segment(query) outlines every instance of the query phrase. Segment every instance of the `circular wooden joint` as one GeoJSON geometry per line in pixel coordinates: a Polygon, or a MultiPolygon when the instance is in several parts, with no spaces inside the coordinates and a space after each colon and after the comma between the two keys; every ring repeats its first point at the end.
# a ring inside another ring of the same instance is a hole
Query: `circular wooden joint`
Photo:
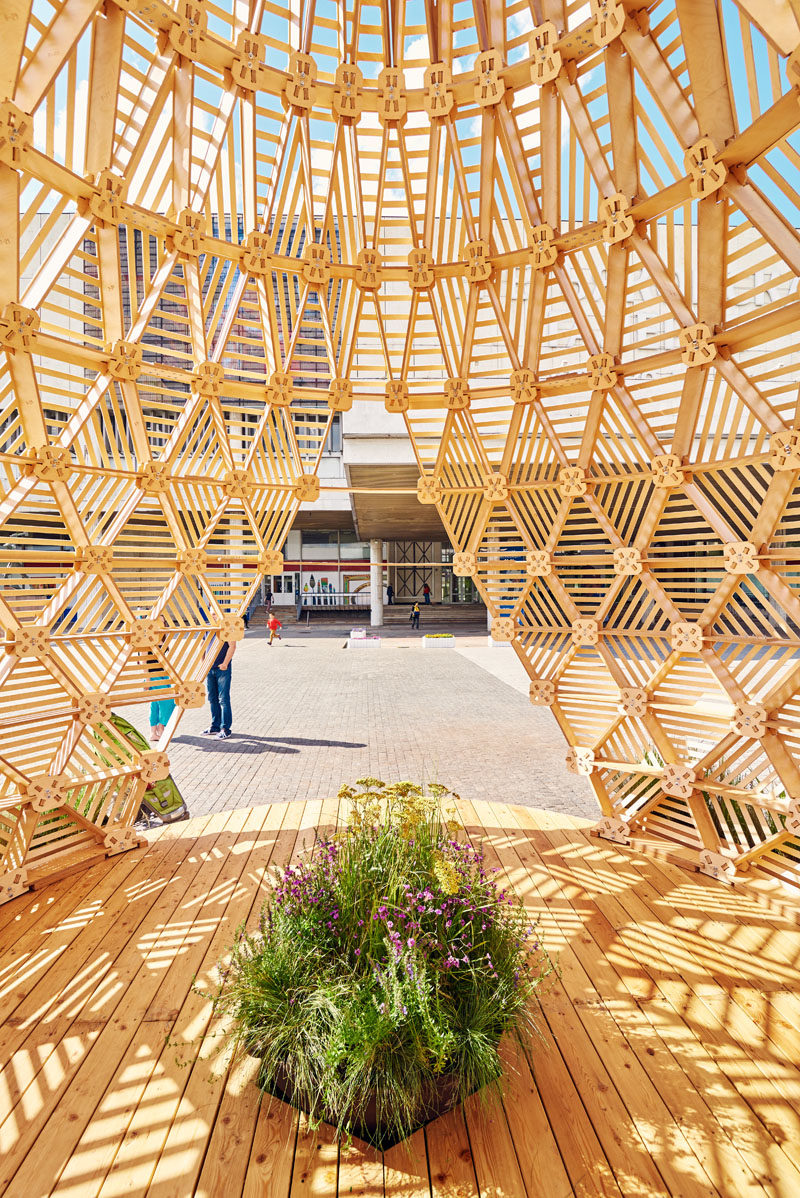
{"type": "Polygon", "coordinates": [[[548,577],[552,572],[552,561],[551,556],[547,551],[541,550],[535,550],[526,552],[526,574],[532,578],[537,578],[548,577]]]}
{"type": "Polygon", "coordinates": [[[770,440],[770,463],[774,470],[779,471],[795,470],[800,469],[800,429],[780,430],[772,434],[770,440]]]}
{"type": "Polygon", "coordinates": [[[424,505],[431,505],[440,502],[442,498],[443,492],[440,480],[434,476],[421,476],[417,482],[417,497],[419,502],[424,505]]]}
{"type": "Polygon", "coordinates": [[[576,466],[562,466],[559,470],[557,481],[558,490],[562,498],[571,498],[583,496],[588,491],[588,484],[584,469],[576,466]]]}
{"type": "Polygon", "coordinates": [[[698,623],[679,621],[671,625],[669,631],[671,648],[676,651],[695,653],[701,653],[703,644],[703,629],[698,623]]]}
{"type": "Polygon", "coordinates": [[[515,619],[511,616],[497,616],[492,619],[491,626],[491,636],[493,640],[500,642],[509,642],[513,640],[516,632],[515,619]]]}
{"type": "Polygon", "coordinates": [[[620,817],[612,816],[603,816],[594,829],[599,837],[614,843],[630,844],[631,828],[629,823],[620,817]]]}
{"type": "Polygon", "coordinates": [[[690,176],[689,192],[693,199],[703,199],[721,189],[727,178],[727,166],[718,159],[715,143],[708,137],[702,137],[689,148],[684,155],[685,165],[690,176]]]}
{"type": "Polygon", "coordinates": [[[86,180],[90,185],[92,190],[88,196],[78,197],[78,208],[81,215],[91,220],[94,224],[104,227],[118,226],[123,218],[122,202],[126,189],[126,180],[108,169],[103,169],[96,174],[86,176],[86,180]]]}
{"type": "Polygon", "coordinates": [[[208,555],[204,549],[197,547],[189,547],[178,551],[176,562],[179,572],[187,576],[197,576],[203,574],[208,567],[208,555]]]}
{"type": "Polygon", "coordinates": [[[377,92],[378,118],[382,125],[403,125],[407,118],[407,98],[404,86],[404,75],[402,71],[393,67],[384,67],[379,74],[377,92]]]}
{"type": "Polygon", "coordinates": [[[20,627],[6,630],[4,647],[6,652],[15,658],[19,659],[31,657],[42,660],[46,659],[51,649],[51,637],[49,625],[27,625],[20,627]]]}
{"type": "Polygon", "coordinates": [[[550,707],[554,704],[556,696],[556,690],[554,682],[550,680],[534,679],[530,681],[529,694],[530,701],[533,705],[550,707]]]}
{"type": "Polygon", "coordinates": [[[445,380],[444,389],[444,398],[447,409],[453,411],[469,409],[471,398],[469,382],[466,378],[454,377],[445,380]]]}
{"type": "Polygon", "coordinates": [[[26,154],[32,148],[33,118],[10,100],[0,101],[0,163],[15,169],[20,169],[26,154]]]}
{"type": "Polygon", "coordinates": [[[326,286],[330,278],[330,255],[327,247],[318,243],[308,242],[304,248],[302,259],[301,275],[305,283],[318,289],[326,286]]]}
{"type": "Polygon", "coordinates": [[[588,386],[593,390],[606,390],[615,386],[618,380],[618,375],[612,355],[608,353],[601,353],[590,358],[587,367],[588,386]]]}
{"type": "MultiPolygon", "coordinates": [[[[13,355],[18,351],[31,352],[34,346],[36,336],[40,328],[40,316],[37,312],[11,300],[4,305],[0,314],[0,345],[13,355]]],[[[0,149],[0,161],[2,161],[2,153],[0,149]]]]}
{"type": "Polygon", "coordinates": [[[37,449],[30,450],[27,455],[26,472],[41,481],[48,482],[63,482],[68,479],[72,471],[72,461],[69,449],[53,446],[43,446],[37,449]]]}
{"type": "Polygon", "coordinates": [[[126,624],[126,637],[131,648],[138,651],[156,648],[161,642],[165,632],[164,626],[160,618],[143,618],[126,624]]]}
{"type": "Polygon", "coordinates": [[[134,828],[117,824],[106,826],[103,844],[108,856],[113,856],[137,847],[139,843],[139,838],[134,828]]]}
{"type": "Polygon", "coordinates": [[[407,383],[402,380],[388,380],[385,389],[385,408],[387,412],[402,413],[408,410],[409,406],[409,391],[407,383]]]}
{"type": "Polygon", "coordinates": [[[736,877],[736,866],[734,861],[723,854],[717,853],[709,849],[704,849],[699,852],[697,868],[698,872],[717,879],[730,882],[736,877]]]}
{"type": "Polygon", "coordinates": [[[26,867],[17,867],[0,874],[0,903],[4,903],[20,896],[28,891],[30,887],[26,867]]]}
{"type": "Polygon", "coordinates": [[[484,479],[484,493],[485,497],[488,501],[493,503],[506,501],[509,496],[509,485],[506,477],[498,472],[493,472],[486,475],[484,479]]]}
{"type": "Polygon", "coordinates": [[[273,550],[267,550],[258,558],[258,568],[260,574],[269,575],[281,574],[284,569],[284,556],[280,551],[272,549],[273,550]]]}
{"type": "Polygon", "coordinates": [[[382,257],[376,249],[362,248],[356,256],[354,280],[357,287],[362,290],[374,291],[380,288],[382,281],[382,257]]]}
{"type": "Polygon", "coordinates": [[[408,257],[409,280],[412,290],[426,290],[433,286],[435,279],[434,261],[431,251],[426,247],[420,247],[411,250],[408,257]]]}
{"type": "Polygon", "coordinates": [[[265,276],[269,273],[270,265],[269,238],[267,234],[252,230],[247,236],[241,258],[242,270],[251,275],[265,276]]]}
{"type": "Polygon", "coordinates": [[[224,371],[221,363],[215,361],[207,360],[198,365],[191,378],[191,390],[197,395],[208,398],[218,396],[224,379],[224,371]]]}
{"type": "Polygon", "coordinates": [[[334,412],[346,412],[351,410],[353,405],[353,389],[351,380],[342,378],[333,378],[330,383],[327,398],[328,407],[334,412]]]}
{"type": "Polygon", "coordinates": [[[63,775],[43,774],[32,778],[19,789],[24,802],[28,803],[36,814],[43,814],[54,811],[64,805],[67,797],[67,781],[63,775]]]}
{"type": "Polygon", "coordinates": [[[757,547],[751,542],[745,541],[725,544],[723,548],[723,559],[726,572],[733,575],[747,575],[757,573],[759,566],[757,547]]]}
{"type": "Polygon", "coordinates": [[[293,377],[289,372],[275,371],[271,376],[266,391],[266,402],[272,406],[288,408],[292,404],[293,394],[293,377]]]}
{"type": "Polygon", "coordinates": [[[205,683],[197,681],[190,681],[179,684],[175,689],[175,699],[177,706],[183,710],[199,709],[204,706],[206,699],[205,683]]]}
{"type": "Polygon", "coordinates": [[[640,549],[633,547],[623,546],[615,549],[613,555],[613,564],[614,574],[618,576],[640,576],[643,568],[640,549]]]}
{"type": "Polygon", "coordinates": [[[317,68],[315,60],[308,54],[297,51],[293,51],[290,55],[288,67],[288,75],[284,89],[284,103],[296,110],[301,114],[310,111],[316,102],[316,88],[317,68]]]}
{"type": "Polygon", "coordinates": [[[143,365],[143,357],[141,345],[119,339],[107,349],[107,372],[112,379],[125,382],[132,382],[137,380],[142,373],[143,365]]]}
{"type": "Polygon", "coordinates": [[[143,464],[138,471],[136,482],[138,487],[146,494],[162,494],[168,490],[171,482],[171,478],[167,462],[151,461],[143,464]]]}
{"type": "Polygon", "coordinates": [[[673,454],[658,455],[652,459],[651,468],[653,485],[657,488],[666,489],[682,486],[687,481],[680,456],[673,454]]]}
{"type": "Polygon", "coordinates": [[[423,80],[425,90],[423,105],[432,120],[442,119],[448,116],[453,107],[455,99],[452,87],[452,76],[450,66],[443,62],[433,63],[423,71],[423,80]]]}
{"type": "Polygon", "coordinates": [[[596,762],[593,750],[585,747],[571,746],[568,750],[565,760],[568,772],[581,776],[590,776],[594,771],[596,762]]]}
{"type": "Polygon", "coordinates": [[[621,193],[616,193],[601,200],[598,209],[598,218],[603,227],[602,233],[604,241],[611,244],[619,243],[632,235],[635,230],[635,224],[633,216],[630,212],[631,202],[629,198],[621,193]]]}
{"type": "Polygon", "coordinates": [[[478,285],[488,282],[492,273],[492,265],[488,243],[482,240],[477,240],[466,245],[466,277],[471,284],[478,285]]]}
{"type": "Polygon", "coordinates": [[[513,371],[510,377],[510,394],[515,404],[527,404],[535,401],[538,396],[538,389],[536,385],[534,372],[526,367],[518,370],[513,371]]]}
{"type": "Polygon", "coordinates": [[[141,754],[139,769],[139,773],[142,780],[148,786],[168,778],[170,771],[170,765],[168,756],[164,751],[148,750],[141,754]]]}
{"type": "Polygon", "coordinates": [[[113,567],[114,551],[111,545],[94,544],[96,545],[81,546],[76,551],[75,568],[86,575],[100,575],[110,573],[113,567]]]}
{"type": "Polygon", "coordinates": [[[679,330],[679,343],[681,347],[681,361],[684,365],[693,367],[709,365],[717,356],[717,346],[711,339],[711,330],[707,324],[698,324],[679,330]]]}
{"type": "Polygon", "coordinates": [[[248,499],[253,493],[253,483],[249,473],[246,469],[235,469],[227,472],[222,483],[223,492],[229,497],[233,498],[248,499]]]}
{"type": "Polygon", "coordinates": [[[664,766],[661,781],[661,787],[665,794],[671,797],[686,799],[690,798],[697,782],[697,778],[695,769],[683,763],[671,763],[664,766]]]}
{"type": "Polygon", "coordinates": [[[574,621],[571,628],[571,641],[574,646],[579,647],[596,646],[599,642],[600,629],[597,621],[589,618],[581,618],[574,621]]]}
{"type": "Polygon", "coordinates": [[[245,630],[244,621],[241,616],[230,614],[226,614],[220,620],[217,634],[222,642],[238,642],[244,638],[245,630]]]}
{"type": "Polygon", "coordinates": [[[650,696],[646,689],[632,687],[621,687],[620,692],[620,698],[619,709],[621,713],[629,717],[642,717],[647,713],[650,696]]]}
{"type": "Polygon", "coordinates": [[[110,698],[106,693],[95,692],[82,695],[73,700],[73,717],[80,722],[86,724],[96,724],[109,720],[111,713],[111,703],[110,698]]]}
{"type": "Polygon", "coordinates": [[[167,238],[167,246],[171,251],[176,253],[182,258],[190,260],[198,258],[200,254],[202,240],[205,234],[205,222],[202,213],[186,208],[181,211],[178,216],[175,230],[167,238]]]}
{"type": "Polygon", "coordinates": [[[475,553],[464,551],[455,551],[453,557],[452,566],[453,574],[459,577],[473,577],[477,570],[477,562],[475,553]]]}
{"type": "Polygon", "coordinates": [[[737,735],[749,739],[762,739],[767,733],[767,726],[768,714],[764,705],[744,703],[736,706],[731,723],[731,731],[737,735]]]}
{"type": "Polygon", "coordinates": [[[320,490],[320,485],[318,477],[312,474],[303,474],[296,481],[294,485],[295,496],[301,502],[314,502],[319,498],[320,490]]]}

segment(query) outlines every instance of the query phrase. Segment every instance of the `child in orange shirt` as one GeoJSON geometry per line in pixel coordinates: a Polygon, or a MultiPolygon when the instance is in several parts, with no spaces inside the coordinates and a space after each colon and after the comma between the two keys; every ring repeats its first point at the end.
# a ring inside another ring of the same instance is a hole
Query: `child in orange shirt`
{"type": "Polygon", "coordinates": [[[282,628],[282,624],[277,618],[275,614],[271,613],[267,623],[267,626],[270,632],[268,644],[270,647],[275,638],[282,640],[278,630],[282,628]]]}

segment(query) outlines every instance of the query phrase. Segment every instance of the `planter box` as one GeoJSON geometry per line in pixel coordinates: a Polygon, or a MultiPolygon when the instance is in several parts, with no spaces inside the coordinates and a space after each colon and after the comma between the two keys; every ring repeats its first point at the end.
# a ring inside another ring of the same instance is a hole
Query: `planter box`
{"type": "Polygon", "coordinates": [[[365,636],[360,636],[350,637],[348,642],[349,648],[379,648],[381,644],[381,638],[377,636],[365,636]]]}
{"type": "Polygon", "coordinates": [[[363,627],[351,628],[349,635],[350,639],[357,639],[364,638],[368,635],[367,633],[367,629],[363,627]]]}
{"type": "Polygon", "coordinates": [[[512,648],[512,641],[502,641],[496,640],[490,635],[487,636],[488,647],[494,649],[499,649],[508,650],[512,648]]]}
{"type": "MultiPolygon", "coordinates": [[[[449,1073],[439,1077],[431,1084],[423,1098],[418,1115],[417,1129],[453,1109],[457,1105],[455,1077],[449,1073]]],[[[378,1121],[376,1099],[371,1095],[367,1102],[362,1123],[350,1129],[352,1134],[384,1150],[393,1146],[397,1141],[388,1136],[385,1129],[378,1121]]],[[[296,1090],[286,1071],[281,1068],[273,1085],[266,1088],[267,1092],[307,1114],[311,1111],[307,1093],[296,1090]]]]}
{"type": "Polygon", "coordinates": [[[422,638],[422,644],[424,649],[443,648],[451,648],[455,646],[456,638],[452,635],[436,637],[437,636],[424,635],[422,638]]]}

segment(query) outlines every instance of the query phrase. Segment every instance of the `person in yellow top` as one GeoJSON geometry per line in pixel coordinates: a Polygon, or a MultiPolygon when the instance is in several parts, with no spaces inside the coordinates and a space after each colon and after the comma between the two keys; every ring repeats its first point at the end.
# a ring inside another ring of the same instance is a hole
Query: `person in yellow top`
{"type": "Polygon", "coordinates": [[[412,607],[410,616],[410,620],[412,629],[419,629],[420,613],[420,606],[418,602],[415,602],[412,607]]]}

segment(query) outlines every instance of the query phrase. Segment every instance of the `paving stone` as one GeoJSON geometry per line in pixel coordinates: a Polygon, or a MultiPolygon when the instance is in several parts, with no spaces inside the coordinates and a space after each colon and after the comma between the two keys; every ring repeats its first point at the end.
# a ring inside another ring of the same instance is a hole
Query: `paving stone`
{"type": "MultiPolygon", "coordinates": [[[[341,784],[370,774],[388,780],[440,781],[466,798],[520,803],[596,820],[600,811],[586,779],[569,774],[565,766],[566,745],[548,709],[532,707],[501,650],[485,653],[486,633],[458,640],[465,653],[450,650],[426,651],[405,632],[385,635],[380,649],[356,652],[345,648],[346,637],[335,630],[291,634],[268,648],[263,630],[251,629],[236,651],[232,678],[233,737],[225,742],[200,735],[208,723],[208,709],[187,712],[169,749],[172,771],[193,816],[265,802],[321,798],[335,794],[341,784]],[[494,661],[504,681],[489,672],[494,661]]],[[[147,711],[140,708],[124,711],[140,728],[147,711]]]]}

